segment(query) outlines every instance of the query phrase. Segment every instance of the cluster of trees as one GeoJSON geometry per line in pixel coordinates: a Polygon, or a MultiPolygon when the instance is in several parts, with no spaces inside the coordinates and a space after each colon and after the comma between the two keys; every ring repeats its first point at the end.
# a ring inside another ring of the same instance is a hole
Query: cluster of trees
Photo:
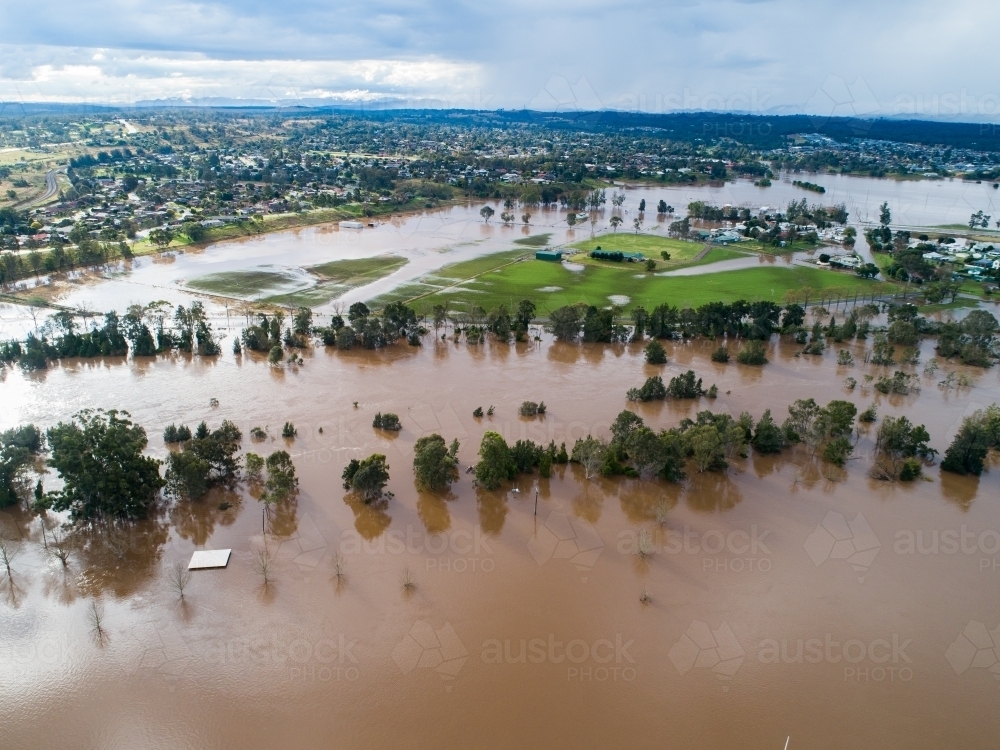
{"type": "MultiPolygon", "coordinates": [[[[218,429],[210,431],[206,423],[202,422],[192,435],[187,427],[182,425],[172,437],[178,438],[172,442],[181,444],[181,449],[168,454],[165,476],[165,491],[168,496],[187,499],[200,499],[214,485],[232,486],[238,478],[240,463],[238,455],[243,434],[233,422],[225,420],[218,429]]],[[[171,428],[172,424],[165,431],[165,442],[171,428]]]]}
{"type": "Polygon", "coordinates": [[[797,187],[813,192],[819,193],[821,194],[826,192],[825,187],[817,184],[806,181],[794,180],[792,184],[797,187]]]}
{"type": "MultiPolygon", "coordinates": [[[[799,225],[814,224],[820,229],[835,223],[844,225],[847,221],[849,215],[845,204],[832,206],[810,205],[805,198],[800,201],[792,200],[784,213],[767,214],[767,220],[775,224],[786,222],[799,225]]],[[[767,230],[768,223],[753,216],[748,207],[718,206],[700,201],[694,201],[688,205],[688,217],[710,221],[739,221],[747,223],[746,236],[752,236],[751,231],[754,227],[767,230]]]]}
{"type": "MultiPolygon", "coordinates": [[[[883,310],[877,304],[868,304],[852,309],[839,324],[832,314],[827,326],[814,323],[805,353],[822,353],[827,338],[838,343],[853,339],[864,339],[874,334],[874,346],[866,355],[866,362],[877,365],[890,366],[901,363],[915,364],[919,358],[918,346],[922,337],[937,337],[936,351],[939,356],[958,359],[965,364],[989,368],[999,355],[997,335],[1000,325],[994,315],[984,310],[973,310],[959,322],[940,322],[921,317],[913,304],[886,305],[888,325],[885,329],[873,331],[869,322],[883,310]],[[901,354],[897,353],[897,346],[903,347],[901,354]]],[[[796,333],[798,343],[807,344],[807,330],[800,327],[796,333]]]]}
{"type": "Polygon", "coordinates": [[[750,302],[739,300],[732,303],[716,302],[708,303],[697,308],[680,309],[668,303],[659,304],[650,312],[640,305],[632,309],[631,314],[633,325],[631,330],[619,321],[619,311],[614,308],[601,310],[583,304],[558,308],[550,313],[550,327],[558,340],[575,341],[582,335],[584,341],[611,341],[641,340],[646,336],[661,339],[691,338],[697,336],[712,338],[720,336],[766,340],[775,332],[792,330],[804,322],[805,310],[801,305],[792,304],[784,308],[770,301],[750,302]]]}
{"type": "MultiPolygon", "coordinates": [[[[622,475],[643,478],[659,476],[670,481],[681,481],[689,468],[699,472],[724,470],[733,456],[747,456],[750,448],[761,455],[777,454],[795,445],[802,445],[809,453],[841,467],[854,453],[857,409],[851,401],[833,400],[821,407],[814,399],[801,399],[789,406],[787,419],[779,425],[768,409],[757,422],[745,411],[738,418],[705,410],[698,413],[695,419],[684,419],[677,427],[656,432],[649,428],[641,417],[627,410],[621,412],[612,424],[610,441],[590,436],[577,441],[567,459],[584,467],[585,477],[622,475]]],[[[925,461],[933,458],[935,451],[928,446],[929,436],[923,425],[913,425],[906,417],[886,417],[876,431],[876,446],[872,476],[880,479],[908,481],[918,477],[925,461]]],[[[542,476],[548,476],[552,463],[565,462],[565,446],[558,452],[552,442],[547,448],[522,440],[510,447],[497,432],[485,433],[476,470],[477,483],[494,490],[518,474],[540,466],[542,476]]],[[[971,416],[949,452],[952,457],[944,468],[953,471],[967,455],[973,456],[968,471],[982,470],[982,458],[989,447],[1000,447],[1000,406],[971,416]]],[[[870,422],[877,420],[874,409],[864,411],[861,421],[870,422]]]]}
{"type": "Polygon", "coordinates": [[[40,336],[30,332],[24,343],[10,341],[0,344],[0,363],[16,363],[28,370],[45,369],[50,360],[78,357],[126,356],[131,349],[133,356],[150,356],[167,351],[176,350],[206,356],[216,355],[221,352],[201,301],[196,301],[188,308],[178,305],[173,314],[173,329],[165,328],[166,312],[164,303],[154,303],[146,307],[134,305],[121,319],[114,310],[104,315],[104,325],[100,327],[94,322],[89,330],[83,330],[76,324],[76,316],[66,311],[57,312],[41,327],[40,336]],[[155,340],[149,325],[151,319],[158,321],[155,340]]]}
{"type": "MultiPolygon", "coordinates": [[[[164,431],[165,442],[175,447],[164,462],[143,454],[148,442],[145,428],[133,423],[127,411],[87,409],[43,432],[31,424],[0,434],[0,507],[30,501],[33,508],[68,511],[73,522],[98,523],[147,518],[162,489],[168,498],[199,500],[214,486],[232,487],[239,478],[241,466],[239,454],[242,436],[237,426],[228,420],[212,431],[204,421],[193,432],[186,426],[169,425],[164,431]],[[58,473],[63,485],[57,492],[44,492],[41,481],[37,481],[31,501],[31,481],[47,448],[47,465],[58,473]]],[[[252,484],[261,484],[263,470],[268,470],[261,499],[270,504],[285,500],[293,494],[298,482],[290,455],[285,451],[277,451],[265,459],[253,453],[246,454],[246,476],[252,484]]]]}
{"type": "MultiPolygon", "coordinates": [[[[456,324],[454,331],[456,343],[463,332],[469,344],[477,344],[483,341],[487,334],[500,341],[509,342],[512,338],[517,341],[527,341],[528,330],[535,316],[536,304],[530,300],[523,300],[514,308],[509,308],[505,303],[488,312],[478,305],[472,306],[463,327],[456,324]]],[[[448,311],[444,305],[435,305],[432,312],[432,323],[436,334],[448,322],[448,311]]]]}
{"type": "Polygon", "coordinates": [[[938,336],[937,353],[946,358],[956,357],[965,364],[989,368],[998,355],[996,334],[1000,325],[992,314],[984,310],[974,310],[958,323],[950,322],[941,324],[937,332],[938,336]]]}
{"type": "Polygon", "coordinates": [[[348,320],[346,325],[340,315],[334,316],[329,327],[316,330],[325,344],[347,350],[354,348],[379,349],[405,338],[412,345],[416,346],[420,344],[420,336],[426,332],[419,324],[415,311],[401,302],[394,302],[385,306],[380,314],[375,314],[363,303],[359,302],[351,305],[348,311],[348,320]]]}
{"type": "Polygon", "coordinates": [[[298,485],[295,469],[289,453],[283,449],[272,453],[265,459],[259,455],[251,452],[246,454],[246,470],[247,476],[251,483],[258,486],[263,485],[260,498],[268,509],[273,504],[284,502],[294,494],[298,485]]]}
{"type": "Polygon", "coordinates": [[[605,260],[615,262],[622,262],[625,256],[622,251],[604,250],[598,247],[589,253],[589,257],[600,260],[605,260]]]}
{"type": "Polygon", "coordinates": [[[682,374],[671,378],[668,385],[664,385],[662,377],[658,375],[649,377],[641,387],[629,389],[626,396],[629,401],[644,401],[663,400],[667,398],[678,399],[694,399],[706,394],[714,398],[716,392],[714,384],[707,392],[702,386],[702,379],[697,377],[691,369],[682,374]]]}
{"type": "Polygon", "coordinates": [[[24,353],[18,360],[19,364],[26,369],[44,369],[48,360],[76,357],[125,356],[128,350],[127,343],[117,314],[113,311],[105,315],[104,326],[99,328],[95,325],[88,331],[78,332],[74,317],[70,313],[63,311],[52,316],[48,329],[51,333],[51,340],[45,333],[39,338],[29,334],[24,353]]]}
{"type": "Polygon", "coordinates": [[[397,432],[401,430],[402,426],[398,416],[393,413],[377,413],[373,420],[373,428],[397,432]]]}
{"type": "Polygon", "coordinates": [[[415,444],[413,465],[416,483],[419,488],[429,490],[443,490],[458,479],[458,465],[457,456],[460,445],[457,439],[453,440],[450,446],[447,446],[443,437],[437,433],[417,439],[415,444]]]}
{"type": "Polygon", "coordinates": [[[631,337],[631,330],[620,320],[620,312],[617,308],[605,309],[590,305],[579,304],[557,308],[550,313],[549,324],[557,339],[564,341],[575,341],[582,335],[583,342],[598,342],[611,343],[628,341],[631,337]]]}
{"type": "Polygon", "coordinates": [[[479,460],[475,467],[476,482],[482,487],[492,490],[499,488],[505,481],[511,480],[519,473],[530,473],[538,466],[541,477],[550,477],[551,468],[554,463],[566,463],[570,460],[564,443],[558,450],[553,440],[547,447],[537,444],[530,440],[518,440],[510,447],[501,435],[494,431],[486,431],[482,439],[479,451],[479,460]]]}

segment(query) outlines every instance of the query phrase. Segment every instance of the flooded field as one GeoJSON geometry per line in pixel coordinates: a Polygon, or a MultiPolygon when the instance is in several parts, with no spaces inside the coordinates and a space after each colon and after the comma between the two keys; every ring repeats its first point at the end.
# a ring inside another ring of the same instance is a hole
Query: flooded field
{"type": "MultiPolygon", "coordinates": [[[[837,367],[835,350],[822,357],[795,357],[800,345],[772,342],[765,368],[710,362],[716,342],[667,343],[668,366],[646,366],[640,346],[565,345],[544,338],[535,344],[469,346],[440,341],[373,352],[310,350],[300,368],[277,369],[256,358],[217,358],[63,362],[37,374],[0,370],[0,430],[28,421],[47,427],[85,407],[124,408],[149,431],[152,454],[166,455],[160,435],[165,424],[234,421],[243,429],[245,451],[290,450],[300,478],[299,496],[264,519],[262,504],[243,488],[169,506],[121,540],[74,538],[68,569],[44,554],[39,518],[11,511],[0,517],[5,537],[20,539],[11,582],[0,580],[0,722],[3,748],[408,747],[559,747],[784,748],[897,748],[988,747],[995,744],[999,683],[1000,471],[975,479],[926,470],[929,481],[890,484],[868,478],[873,431],[862,431],[855,458],[840,470],[798,449],[773,457],[736,458],[726,473],[693,473],[683,483],[585,478],[579,465],[557,466],[550,480],[525,475],[499,493],[475,489],[467,472],[485,429],[548,443],[604,434],[626,404],[624,392],[654,373],[670,377],[690,368],[719,388],[719,399],[631,405],[653,428],[671,427],[702,409],[759,415],[769,407],[780,422],[795,398],[846,399],[927,425],[933,447],[943,452],[965,414],[1000,400],[997,371],[966,368],[974,387],[944,389],[924,375],[920,394],[887,397],[863,386],[848,392],[843,380],[885,368],[837,367]],[[445,496],[415,491],[411,464],[415,439],[434,432],[462,441],[460,479],[445,496]],[[346,462],[377,451],[387,454],[394,497],[377,508],[346,499],[339,478],[346,462]],[[182,601],[170,585],[170,569],[197,549],[233,548],[228,569],[195,571],[182,601]],[[404,429],[391,439],[370,427],[375,412],[399,413],[404,429]],[[264,541],[277,558],[266,586],[253,560],[264,541]],[[520,419],[516,407],[527,398],[549,405],[543,418],[520,419]],[[254,445],[247,432],[259,424],[275,437],[254,445]],[[288,419],[299,429],[294,442],[277,437],[288,419]],[[475,407],[495,405],[494,417],[472,418],[475,407]],[[103,639],[94,634],[94,611],[102,616],[103,639]]],[[[290,253],[318,229],[240,243],[245,252],[290,253]]],[[[220,250],[177,258],[192,265],[220,250]]],[[[861,343],[848,346],[861,363],[861,343]]]]}
{"type": "MultiPolygon", "coordinates": [[[[330,312],[334,306],[373,299],[450,264],[513,248],[515,240],[547,234],[549,246],[586,240],[593,230],[607,232],[611,209],[598,212],[596,225],[566,226],[566,210],[536,208],[529,226],[484,223],[479,215],[482,201],[380,221],[374,228],[346,229],[334,224],[277,232],[257,237],[219,243],[196,251],[172,250],[156,257],[143,257],[104,274],[89,275],[38,289],[38,294],[70,307],[102,311],[164,299],[174,304],[188,304],[199,295],[220,294],[205,299],[209,312],[218,320],[226,317],[228,296],[234,301],[273,298],[283,304],[308,304],[320,312],[330,312]],[[385,274],[326,280],[321,272],[324,264],[381,257],[388,256],[385,274]]],[[[815,177],[828,191],[821,196],[793,186],[789,178],[775,181],[770,188],[755,187],[750,180],[738,180],[719,187],[628,187],[624,209],[627,230],[642,198],[651,208],[662,198],[682,215],[690,201],[700,200],[716,204],[784,207],[792,199],[827,205],[846,204],[852,224],[877,220],[878,208],[884,200],[891,205],[894,225],[913,226],[964,225],[976,209],[995,214],[1000,194],[989,182],[980,184],[951,180],[897,181],[829,175],[815,177]]],[[[0,337],[24,336],[34,325],[27,310],[19,306],[0,305],[0,337]]],[[[667,226],[651,210],[646,212],[643,233],[666,233],[667,226]]],[[[860,231],[857,251],[867,253],[860,231]]],[[[712,271],[733,270],[744,265],[732,264],[712,271]]]]}

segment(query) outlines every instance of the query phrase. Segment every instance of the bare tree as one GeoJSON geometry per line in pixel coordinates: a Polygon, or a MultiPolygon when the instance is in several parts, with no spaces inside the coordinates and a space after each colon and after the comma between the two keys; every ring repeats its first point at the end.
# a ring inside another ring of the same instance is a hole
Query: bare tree
{"type": "Polygon", "coordinates": [[[88,619],[90,623],[91,631],[100,645],[102,645],[106,642],[108,635],[104,625],[105,615],[103,604],[92,600],[88,614],[88,619]]]}
{"type": "Polygon", "coordinates": [[[254,566],[262,578],[265,586],[269,585],[272,575],[274,562],[274,558],[265,541],[262,547],[255,549],[253,553],[253,560],[254,566]]]}
{"type": "Polygon", "coordinates": [[[343,555],[340,553],[336,553],[332,560],[333,577],[337,580],[338,584],[346,581],[346,564],[343,555]]]}
{"type": "Polygon", "coordinates": [[[68,567],[69,553],[69,548],[65,536],[60,534],[57,530],[53,530],[51,542],[46,545],[47,552],[59,561],[65,569],[68,567]]]}
{"type": "Polygon", "coordinates": [[[12,580],[12,562],[17,557],[21,550],[19,545],[7,539],[0,537],[0,562],[8,578],[12,580]]]}
{"type": "Polygon", "coordinates": [[[405,567],[403,573],[401,583],[404,590],[409,592],[416,588],[415,580],[409,567],[405,567]]]}
{"type": "Polygon", "coordinates": [[[187,567],[181,562],[175,562],[171,568],[169,576],[169,583],[171,587],[177,594],[180,599],[184,599],[184,593],[191,579],[191,574],[187,567]]]}

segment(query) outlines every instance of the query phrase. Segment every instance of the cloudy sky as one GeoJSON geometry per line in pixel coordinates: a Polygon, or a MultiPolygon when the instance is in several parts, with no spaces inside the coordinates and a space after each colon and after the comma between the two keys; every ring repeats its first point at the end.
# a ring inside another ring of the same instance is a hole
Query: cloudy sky
{"type": "Polygon", "coordinates": [[[0,5],[0,100],[128,103],[169,98],[222,98],[370,103],[387,100],[417,106],[484,108],[589,109],[612,108],[657,112],[681,109],[802,112],[846,115],[915,114],[997,119],[1000,108],[1000,80],[992,34],[1000,21],[1000,4],[993,0],[952,0],[946,4],[924,0],[739,0],[703,2],[692,0],[536,2],[517,0],[490,4],[465,0],[5,0],[0,5]]]}

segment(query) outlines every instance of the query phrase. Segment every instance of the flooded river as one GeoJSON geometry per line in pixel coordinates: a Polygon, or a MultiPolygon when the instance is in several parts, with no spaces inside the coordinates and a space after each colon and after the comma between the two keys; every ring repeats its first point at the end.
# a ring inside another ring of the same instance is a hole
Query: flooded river
{"type": "MultiPolygon", "coordinates": [[[[796,358],[794,343],[772,344],[766,368],[713,364],[708,356],[718,343],[669,344],[666,368],[645,366],[639,346],[558,345],[547,338],[537,344],[466,346],[441,341],[377,352],[310,351],[301,369],[274,369],[256,358],[204,360],[168,356],[145,362],[64,362],[38,374],[1,371],[0,429],[30,421],[46,427],[84,407],[126,408],[149,432],[151,453],[166,455],[159,433],[170,422],[236,421],[249,451],[291,450],[301,480],[299,497],[264,520],[261,503],[244,489],[172,505],[113,544],[78,538],[67,570],[43,553],[39,521],[13,511],[2,516],[3,534],[21,541],[11,584],[0,580],[0,746],[96,748],[525,748],[562,747],[777,748],[891,748],[990,747],[996,744],[1000,641],[1000,471],[966,479],[928,469],[928,481],[892,485],[867,478],[872,431],[861,433],[857,458],[841,470],[797,452],[735,460],[726,473],[691,474],[682,484],[585,478],[579,466],[556,467],[551,480],[526,475],[500,493],[475,489],[468,473],[484,430],[557,443],[607,431],[629,389],[657,371],[668,377],[690,368],[719,388],[719,399],[634,405],[651,427],[670,427],[701,409],[759,415],[769,407],[780,422],[795,398],[846,399],[927,425],[934,448],[943,451],[965,413],[1000,400],[997,371],[969,370],[975,387],[945,390],[925,375],[920,395],[884,397],[863,385],[864,367],[838,368],[835,355],[796,358]],[[432,431],[461,441],[461,478],[446,495],[418,493],[413,486],[412,445],[432,431]],[[347,501],[339,481],[345,462],[377,451],[387,454],[394,497],[378,508],[347,501]],[[171,565],[211,547],[234,550],[228,569],[195,572],[182,602],[168,584],[171,565]],[[257,424],[276,437],[284,421],[294,421],[300,437],[254,445],[246,435],[257,424]],[[399,413],[404,430],[389,439],[370,427],[375,412],[399,413]],[[267,586],[254,566],[254,552],[265,542],[277,558],[267,586]],[[548,404],[544,419],[521,419],[516,407],[527,398],[548,404]],[[92,605],[103,614],[104,639],[95,635],[92,605]],[[473,409],[495,405],[493,418],[473,419],[473,409]],[[842,384],[849,374],[863,384],[851,393],[842,384]],[[337,554],[345,562],[342,580],[333,574],[337,554]]],[[[300,242],[320,229],[237,244],[245,249],[300,242]]]]}

